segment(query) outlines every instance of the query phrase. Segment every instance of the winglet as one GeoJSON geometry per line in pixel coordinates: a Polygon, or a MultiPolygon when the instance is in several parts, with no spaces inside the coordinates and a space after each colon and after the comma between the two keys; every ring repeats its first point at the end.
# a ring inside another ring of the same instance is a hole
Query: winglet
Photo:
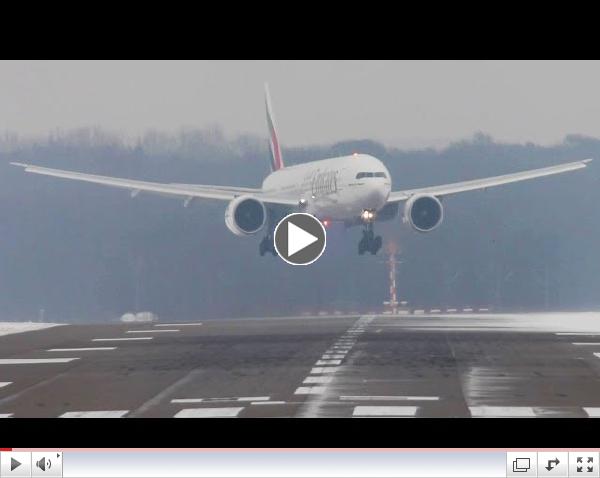
{"type": "Polygon", "coordinates": [[[269,140],[271,155],[271,167],[272,171],[276,171],[285,167],[284,166],[279,139],[277,133],[272,107],[268,83],[265,83],[265,99],[266,105],[267,123],[269,131],[269,140]]]}

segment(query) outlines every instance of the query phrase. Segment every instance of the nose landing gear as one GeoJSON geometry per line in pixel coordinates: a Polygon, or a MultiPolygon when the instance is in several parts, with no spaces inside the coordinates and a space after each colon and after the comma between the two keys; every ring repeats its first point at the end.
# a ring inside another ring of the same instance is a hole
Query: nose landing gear
{"type": "Polygon", "coordinates": [[[374,236],[373,226],[373,222],[367,223],[363,232],[363,236],[358,246],[358,251],[359,255],[364,255],[364,253],[368,251],[375,256],[382,246],[382,236],[374,236]]]}

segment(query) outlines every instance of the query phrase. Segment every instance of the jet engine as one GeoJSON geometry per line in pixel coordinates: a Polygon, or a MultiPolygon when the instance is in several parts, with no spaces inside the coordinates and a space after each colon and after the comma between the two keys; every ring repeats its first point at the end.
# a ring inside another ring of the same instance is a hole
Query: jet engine
{"type": "Polygon", "coordinates": [[[225,222],[228,229],[236,235],[241,236],[256,234],[265,226],[267,216],[267,212],[263,202],[250,196],[239,196],[231,201],[228,206],[225,213],[225,222]]]}
{"type": "Polygon", "coordinates": [[[405,203],[404,214],[404,222],[408,222],[416,230],[420,232],[427,232],[431,231],[440,225],[443,219],[443,207],[440,201],[437,197],[429,195],[414,195],[405,203]]]}

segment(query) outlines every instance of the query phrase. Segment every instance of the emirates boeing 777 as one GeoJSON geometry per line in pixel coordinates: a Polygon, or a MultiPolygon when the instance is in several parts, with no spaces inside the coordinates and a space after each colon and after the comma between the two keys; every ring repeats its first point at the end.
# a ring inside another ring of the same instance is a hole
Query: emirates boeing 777
{"type": "Polygon", "coordinates": [[[149,182],[54,169],[21,163],[10,163],[25,168],[26,172],[128,189],[134,197],[143,192],[179,197],[187,207],[193,199],[228,201],[224,222],[231,232],[239,236],[250,236],[265,232],[259,248],[261,256],[268,252],[276,255],[273,240],[274,229],[281,218],[293,212],[309,213],[326,223],[330,221],[342,222],[349,226],[361,226],[365,229],[357,249],[359,254],[377,254],[382,245],[382,238],[374,234],[374,222],[394,219],[402,214],[403,221],[419,232],[430,232],[442,223],[444,212],[441,199],[454,194],[577,170],[586,167],[588,159],[498,176],[414,189],[393,191],[390,173],[380,160],[368,154],[355,154],[285,167],[281,147],[274,120],[268,86],[264,85],[271,158],[271,172],[264,180],[261,188],[248,188],[225,186],[149,182]]]}

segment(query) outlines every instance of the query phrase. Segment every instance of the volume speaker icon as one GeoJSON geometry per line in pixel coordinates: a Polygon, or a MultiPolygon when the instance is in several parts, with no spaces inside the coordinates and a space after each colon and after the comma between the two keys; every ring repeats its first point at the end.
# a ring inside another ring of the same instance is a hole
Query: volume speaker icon
{"type": "Polygon", "coordinates": [[[51,460],[44,457],[41,458],[41,459],[36,462],[36,467],[41,469],[42,471],[46,471],[46,469],[50,469],[51,467],[51,460]]]}

